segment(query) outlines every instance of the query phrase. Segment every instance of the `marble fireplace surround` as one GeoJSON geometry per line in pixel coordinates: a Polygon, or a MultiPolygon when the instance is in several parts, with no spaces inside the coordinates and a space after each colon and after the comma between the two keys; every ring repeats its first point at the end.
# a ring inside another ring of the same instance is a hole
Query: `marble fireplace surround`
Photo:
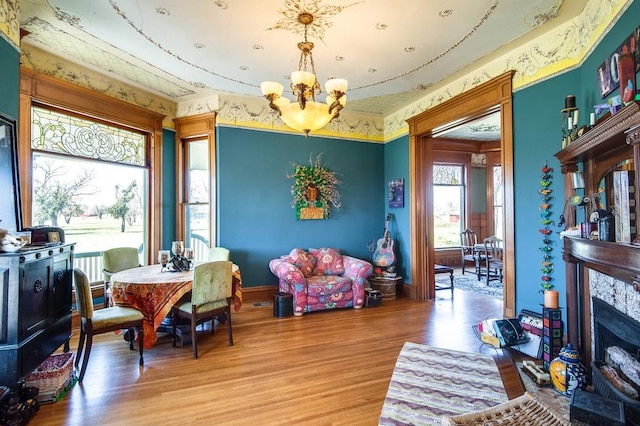
{"type": "MultiPolygon", "coordinates": [[[[603,273],[593,270],[589,270],[589,291],[590,295],[604,302],[625,314],[629,317],[640,323],[640,293],[635,289],[638,287],[616,279],[603,273]]],[[[591,326],[590,331],[592,336],[594,336],[593,305],[591,307],[591,326]]],[[[596,354],[595,349],[595,342],[593,338],[591,340],[591,354],[596,354]]],[[[595,356],[592,355],[591,362],[595,356]]]]}

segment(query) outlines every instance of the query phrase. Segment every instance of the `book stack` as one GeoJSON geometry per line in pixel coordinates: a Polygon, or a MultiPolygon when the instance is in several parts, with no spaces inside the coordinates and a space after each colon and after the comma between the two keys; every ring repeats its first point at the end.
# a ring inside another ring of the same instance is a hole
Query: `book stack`
{"type": "Polygon", "coordinates": [[[615,235],[615,242],[631,242],[632,238],[636,233],[636,220],[635,213],[632,213],[632,208],[635,212],[635,192],[634,175],[632,171],[614,171],[613,176],[615,235]]]}

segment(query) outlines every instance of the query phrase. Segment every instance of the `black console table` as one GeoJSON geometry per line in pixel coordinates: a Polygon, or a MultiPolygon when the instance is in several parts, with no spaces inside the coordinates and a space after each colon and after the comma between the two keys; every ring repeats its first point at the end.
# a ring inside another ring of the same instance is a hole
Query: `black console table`
{"type": "Polygon", "coordinates": [[[72,315],[73,244],[61,244],[56,246],[44,247],[24,248],[15,253],[0,253],[0,337],[0,385],[13,389],[17,388],[19,382],[36,368],[63,344],[68,352],[72,329],[71,319],[72,315]]]}

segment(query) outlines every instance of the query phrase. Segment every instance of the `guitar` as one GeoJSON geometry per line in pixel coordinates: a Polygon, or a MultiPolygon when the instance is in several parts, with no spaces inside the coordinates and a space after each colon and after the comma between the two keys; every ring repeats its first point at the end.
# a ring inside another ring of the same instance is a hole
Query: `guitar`
{"type": "Polygon", "coordinates": [[[376,266],[385,267],[391,266],[395,263],[394,242],[391,238],[388,229],[392,214],[388,213],[386,217],[386,222],[383,237],[378,239],[375,250],[372,256],[372,261],[376,266]]]}

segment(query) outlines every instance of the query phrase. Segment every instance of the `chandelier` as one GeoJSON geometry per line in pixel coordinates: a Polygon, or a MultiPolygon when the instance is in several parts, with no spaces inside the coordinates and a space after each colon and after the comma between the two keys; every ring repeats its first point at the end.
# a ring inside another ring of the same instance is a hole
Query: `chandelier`
{"type": "Polygon", "coordinates": [[[347,80],[335,78],[328,80],[325,85],[327,94],[326,103],[316,102],[316,95],[320,95],[321,91],[320,85],[317,80],[312,51],[314,44],[307,40],[308,27],[313,21],[313,15],[304,11],[298,17],[299,22],[304,25],[304,41],[297,44],[300,51],[298,70],[291,73],[291,82],[290,87],[293,95],[297,97],[296,102],[291,102],[288,98],[282,97],[283,85],[272,81],[261,82],[261,91],[265,98],[269,100],[269,106],[277,112],[286,125],[296,130],[304,132],[306,137],[312,131],[322,128],[334,118],[338,117],[340,111],[346,103],[347,80]],[[307,70],[309,64],[311,71],[307,70]]]}

